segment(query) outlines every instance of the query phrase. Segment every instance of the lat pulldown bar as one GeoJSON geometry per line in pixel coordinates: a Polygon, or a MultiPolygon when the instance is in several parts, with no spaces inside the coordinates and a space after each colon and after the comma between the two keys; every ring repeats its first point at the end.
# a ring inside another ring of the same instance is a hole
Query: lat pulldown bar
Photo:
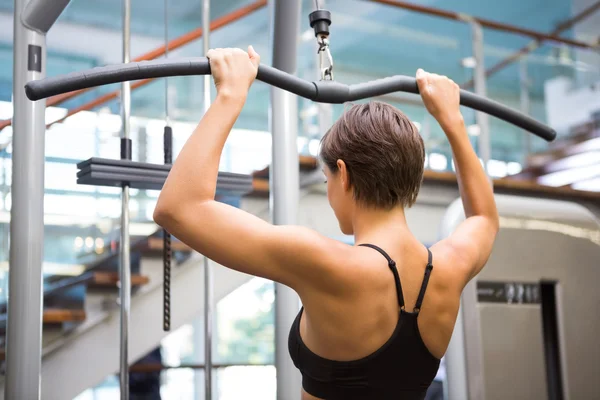
{"type": "MultiPolygon", "coordinates": [[[[26,96],[33,101],[43,99],[51,96],[87,88],[120,82],[150,78],[193,75],[207,75],[211,73],[208,59],[203,57],[156,60],[113,65],[85,70],[29,82],[25,86],[26,96]]],[[[347,85],[333,81],[320,81],[310,82],[266,65],[259,65],[257,79],[271,85],[317,102],[339,104],[397,92],[420,93],[415,78],[399,75],[358,84],[347,85]]],[[[503,105],[493,100],[477,95],[465,90],[460,90],[460,105],[489,114],[530,132],[548,141],[553,141],[557,135],[554,129],[520,112],[503,105]]]]}

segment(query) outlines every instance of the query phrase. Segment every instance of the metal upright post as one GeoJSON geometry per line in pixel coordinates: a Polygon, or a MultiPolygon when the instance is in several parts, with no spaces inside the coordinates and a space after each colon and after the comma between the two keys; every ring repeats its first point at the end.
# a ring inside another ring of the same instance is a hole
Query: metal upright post
{"type": "MultiPolygon", "coordinates": [[[[461,308],[457,317],[455,329],[446,355],[447,375],[447,394],[449,400],[485,400],[481,328],[477,300],[476,279],[472,279],[466,286],[461,297],[461,308]]],[[[486,96],[485,69],[483,47],[483,34],[481,26],[476,21],[470,21],[472,28],[473,51],[476,62],[474,77],[475,91],[478,95],[486,96]]],[[[487,174],[490,155],[489,122],[486,114],[477,111],[476,116],[480,130],[479,143],[479,154],[484,163],[487,174]]],[[[449,222],[443,221],[444,238],[449,235],[454,226],[446,226],[449,222]]],[[[456,203],[452,205],[454,214],[458,213],[457,208],[463,205],[456,203]]]]}
{"type": "Polygon", "coordinates": [[[21,18],[29,0],[14,0],[14,39],[13,90],[14,98],[12,172],[12,206],[11,210],[8,308],[5,392],[5,399],[40,399],[42,316],[42,268],[44,241],[44,197],[45,101],[32,102],[27,99],[23,87],[29,81],[45,78],[46,69],[46,42],[45,35],[26,26],[21,18]]]}
{"type": "MultiPolygon", "coordinates": [[[[130,261],[129,206],[129,185],[123,185],[122,190],[121,233],[120,260],[119,266],[120,286],[120,384],[121,400],[129,400],[128,342],[131,301],[131,265],[130,261]]],[[[121,83],[121,97],[122,130],[121,159],[131,159],[130,120],[131,94],[131,85],[129,81],[121,83]]],[[[130,63],[130,31],[131,9],[130,0],[123,0],[123,63],[130,63]]]]}
{"type": "MultiPolygon", "coordinates": [[[[272,86],[271,91],[270,124],[272,136],[272,160],[270,178],[270,203],[273,223],[278,225],[293,224],[297,222],[299,195],[299,159],[297,145],[297,123],[298,119],[297,96],[272,86]]],[[[277,383],[277,399],[284,400],[300,399],[301,391],[301,377],[290,359],[287,348],[289,330],[299,309],[299,299],[293,290],[281,284],[275,284],[275,360],[277,383]]],[[[301,2],[286,0],[271,0],[272,13],[271,37],[273,49],[273,67],[292,74],[296,72],[297,55],[301,2]]]]}
{"type": "MultiPolygon", "coordinates": [[[[212,270],[208,258],[204,256],[204,330],[205,352],[205,366],[204,370],[205,376],[205,400],[212,400],[212,333],[213,285],[213,281],[212,270]]],[[[205,54],[210,50],[210,0],[203,0],[202,7],[202,13],[203,47],[205,54]]],[[[210,107],[211,103],[211,76],[205,74],[203,83],[204,95],[204,113],[206,113],[210,107]]]]}
{"type": "MultiPolygon", "coordinates": [[[[471,21],[472,35],[472,50],[475,61],[474,76],[474,85],[475,93],[481,96],[485,97],[487,92],[486,88],[485,65],[483,29],[479,23],[471,21]]],[[[489,118],[488,114],[481,112],[476,112],[476,122],[479,127],[480,131],[478,138],[478,152],[484,164],[484,168],[487,174],[489,168],[488,164],[491,156],[491,147],[489,123],[489,118]]]]}
{"type": "MultiPolygon", "coordinates": [[[[527,115],[531,114],[530,113],[530,104],[529,87],[528,68],[527,61],[526,57],[522,57],[519,62],[520,82],[520,107],[521,111],[527,115]]],[[[527,132],[523,132],[524,145],[525,151],[525,161],[531,152],[531,135],[527,132]]]]}

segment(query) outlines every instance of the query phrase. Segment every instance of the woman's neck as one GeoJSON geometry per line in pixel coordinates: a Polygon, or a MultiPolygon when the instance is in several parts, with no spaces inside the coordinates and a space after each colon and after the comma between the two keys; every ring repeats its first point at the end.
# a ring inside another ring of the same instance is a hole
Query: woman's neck
{"type": "Polygon", "coordinates": [[[358,207],[355,211],[353,217],[353,226],[355,241],[356,243],[383,242],[388,242],[392,239],[396,239],[410,233],[406,220],[403,207],[398,206],[390,210],[385,210],[372,208],[358,207]]]}

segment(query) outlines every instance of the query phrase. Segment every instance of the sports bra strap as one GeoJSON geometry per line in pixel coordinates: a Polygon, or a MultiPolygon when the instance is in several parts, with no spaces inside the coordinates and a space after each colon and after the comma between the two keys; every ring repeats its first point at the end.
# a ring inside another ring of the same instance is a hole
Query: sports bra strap
{"type": "Polygon", "coordinates": [[[398,301],[399,306],[404,310],[405,306],[401,285],[399,275],[397,270],[395,261],[391,259],[391,257],[383,250],[377,246],[372,244],[359,244],[359,246],[369,247],[377,251],[385,257],[388,262],[388,265],[393,274],[395,282],[398,301]]]}
{"type": "Polygon", "coordinates": [[[428,261],[425,272],[424,277],[418,297],[415,305],[414,312],[417,313],[420,311],[422,303],[428,283],[432,269],[433,269],[432,260],[432,254],[428,247],[428,261]]]}

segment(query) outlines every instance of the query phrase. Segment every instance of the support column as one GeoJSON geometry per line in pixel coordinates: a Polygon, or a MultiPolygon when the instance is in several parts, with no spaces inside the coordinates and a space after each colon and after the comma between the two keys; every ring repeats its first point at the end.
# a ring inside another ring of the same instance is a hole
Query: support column
{"type": "Polygon", "coordinates": [[[46,42],[44,34],[27,28],[20,18],[29,0],[14,0],[14,35],[13,94],[14,114],[13,118],[12,195],[10,234],[8,323],[7,327],[5,399],[40,399],[42,316],[42,267],[44,243],[44,198],[45,100],[34,102],[28,100],[23,89],[26,82],[45,78],[46,69],[46,42]]]}
{"type": "MultiPolygon", "coordinates": [[[[199,345],[204,342],[204,321],[197,317],[192,323],[193,358],[194,362],[200,363],[204,358],[204,347],[199,345]]],[[[194,375],[193,379],[194,391],[193,400],[205,400],[204,392],[205,382],[203,378],[204,370],[194,370],[194,375]]]]}
{"type": "MultiPolygon", "coordinates": [[[[529,87],[530,87],[528,75],[528,70],[527,61],[526,57],[522,57],[519,62],[520,82],[520,107],[521,111],[527,115],[531,114],[530,113],[530,106],[529,87]]],[[[525,156],[523,162],[524,165],[527,159],[531,152],[531,139],[532,135],[525,131],[523,131],[523,136],[525,152],[525,156]]]]}
{"type": "MultiPolygon", "coordinates": [[[[141,126],[138,128],[137,135],[138,146],[137,153],[137,161],[142,162],[148,162],[147,157],[148,149],[148,139],[147,130],[145,126],[141,126]]],[[[137,218],[145,220],[147,214],[148,204],[148,198],[149,198],[147,190],[139,190],[138,195],[138,200],[139,208],[137,214],[137,218]]]]}
{"type": "MultiPolygon", "coordinates": [[[[131,250],[129,229],[130,223],[130,212],[129,208],[130,196],[130,187],[126,184],[122,187],[121,228],[120,260],[119,267],[120,293],[120,400],[129,400],[129,333],[131,302],[131,267],[130,254],[131,250]]],[[[121,83],[121,105],[122,127],[121,158],[131,160],[130,122],[131,102],[131,81],[121,83]]],[[[123,42],[122,46],[123,56],[123,63],[130,63],[130,34],[131,12],[131,0],[123,0],[123,42]]]]}
{"type": "MultiPolygon", "coordinates": [[[[211,400],[213,397],[213,372],[212,353],[213,333],[212,329],[214,320],[213,317],[213,289],[214,285],[213,278],[213,270],[207,257],[204,257],[204,340],[205,347],[204,350],[205,366],[204,370],[205,388],[205,400],[211,400]]],[[[203,0],[202,9],[203,49],[206,55],[210,48],[210,0],[203,0]]],[[[211,75],[205,75],[203,80],[204,100],[204,114],[206,114],[211,104],[211,75]]]]}
{"type": "MultiPolygon", "coordinates": [[[[446,356],[447,384],[446,392],[448,400],[485,400],[485,395],[481,327],[477,302],[476,278],[470,281],[463,291],[461,298],[461,304],[454,331],[446,356]]],[[[483,49],[484,45],[482,28],[476,21],[470,21],[472,29],[473,54],[476,61],[474,74],[475,94],[486,97],[486,85],[484,55],[483,49]]],[[[483,162],[487,173],[491,151],[489,129],[489,120],[487,114],[477,111],[476,116],[477,123],[480,129],[478,144],[479,155],[483,162]]],[[[464,211],[457,207],[462,207],[462,203],[456,202],[448,210],[443,225],[443,237],[449,236],[459,223],[447,215],[460,215],[460,219],[464,221],[464,211]]]]}
{"type": "MultiPolygon", "coordinates": [[[[486,98],[486,85],[483,30],[481,26],[475,21],[471,22],[472,32],[472,46],[473,56],[476,62],[474,70],[474,90],[476,94],[486,98]]],[[[489,123],[489,118],[488,114],[481,112],[476,112],[476,122],[480,129],[480,134],[478,137],[478,153],[483,162],[486,173],[488,172],[488,165],[491,155],[491,147],[489,123]]]]}
{"type": "MultiPolygon", "coordinates": [[[[297,145],[298,112],[297,96],[272,86],[271,91],[270,126],[272,135],[272,160],[270,178],[270,206],[273,223],[277,225],[289,225],[297,223],[299,195],[299,161],[297,145]]],[[[277,381],[277,399],[284,400],[300,399],[301,391],[301,377],[290,358],[287,345],[289,330],[299,309],[299,299],[293,290],[281,284],[275,284],[275,361],[277,381]]],[[[301,1],[271,0],[272,23],[271,34],[273,50],[273,67],[292,74],[296,73],[297,61],[297,46],[299,31],[301,1]]]]}
{"type": "Polygon", "coordinates": [[[21,16],[21,20],[24,26],[42,33],[47,33],[71,0],[29,0],[26,8],[22,10],[21,16]]]}

